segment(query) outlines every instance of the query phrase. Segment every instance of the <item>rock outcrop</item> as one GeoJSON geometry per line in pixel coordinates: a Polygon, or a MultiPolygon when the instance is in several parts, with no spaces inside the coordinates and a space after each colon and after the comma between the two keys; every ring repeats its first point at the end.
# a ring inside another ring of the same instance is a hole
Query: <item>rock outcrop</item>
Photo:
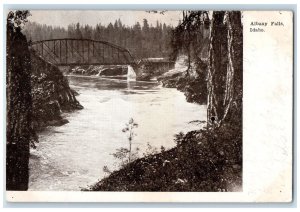
{"type": "Polygon", "coordinates": [[[67,74],[81,75],[88,76],[125,76],[127,73],[127,66],[109,65],[103,66],[105,65],[89,65],[91,66],[86,66],[79,67],[81,66],[71,67],[67,72],[67,74]]]}
{"type": "Polygon", "coordinates": [[[158,80],[162,82],[163,87],[172,88],[176,88],[180,91],[184,93],[188,102],[192,102],[200,104],[207,104],[207,88],[205,71],[206,67],[206,63],[201,66],[192,62],[188,76],[186,71],[188,67],[186,64],[187,57],[183,56],[179,56],[175,64],[175,67],[157,78],[158,80]]]}
{"type": "Polygon", "coordinates": [[[136,79],[140,81],[149,81],[153,78],[159,77],[160,76],[169,71],[169,70],[174,68],[174,65],[175,63],[171,61],[169,61],[163,58],[149,58],[136,62],[136,64],[133,64],[133,67],[136,73],[136,79]]]}
{"type": "Polygon", "coordinates": [[[76,92],[72,90],[69,86],[68,80],[57,67],[45,61],[34,53],[31,49],[31,65],[32,69],[31,74],[32,94],[33,106],[33,125],[35,129],[39,130],[46,126],[51,125],[61,125],[69,122],[61,117],[61,113],[65,111],[69,111],[83,108],[77,100],[75,96],[76,92]]]}

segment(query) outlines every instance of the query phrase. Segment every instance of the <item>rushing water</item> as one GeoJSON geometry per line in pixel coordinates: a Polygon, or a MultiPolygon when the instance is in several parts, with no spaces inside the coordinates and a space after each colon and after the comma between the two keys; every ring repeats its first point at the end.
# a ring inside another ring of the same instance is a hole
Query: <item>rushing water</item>
{"type": "Polygon", "coordinates": [[[184,94],[174,89],[163,88],[156,82],[128,82],[127,80],[107,79],[92,77],[81,77],[69,76],[70,86],[80,94],[77,98],[84,107],[83,110],[63,114],[69,120],[68,124],[58,127],[49,127],[40,134],[37,149],[31,150],[30,167],[29,190],[78,190],[94,183],[105,176],[102,166],[114,167],[116,160],[111,154],[121,147],[128,147],[128,140],[122,130],[131,117],[139,124],[135,130],[136,136],[133,141],[133,148],[140,147],[140,156],[146,149],[147,143],[159,149],[162,145],[167,149],[175,146],[174,134],[181,132],[186,132],[200,127],[189,122],[193,120],[206,120],[206,107],[186,102],[184,94]]]}

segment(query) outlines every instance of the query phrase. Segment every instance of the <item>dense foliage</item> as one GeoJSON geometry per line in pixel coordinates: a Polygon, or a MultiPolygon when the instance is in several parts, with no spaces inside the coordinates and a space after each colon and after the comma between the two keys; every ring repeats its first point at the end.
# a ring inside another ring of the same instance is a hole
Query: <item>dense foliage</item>
{"type": "Polygon", "coordinates": [[[173,31],[172,36],[172,44],[173,56],[174,60],[179,54],[184,54],[188,56],[188,64],[187,74],[189,74],[188,72],[191,67],[193,61],[197,67],[198,71],[204,71],[202,66],[206,59],[208,55],[209,33],[210,22],[207,11],[183,11],[183,20],[179,24],[173,31]]]}
{"type": "Polygon", "coordinates": [[[185,73],[178,74],[175,76],[167,78],[160,78],[165,87],[173,87],[185,93],[187,101],[202,104],[207,104],[207,71],[208,65],[209,35],[210,22],[207,11],[183,11],[183,20],[179,24],[172,32],[171,42],[172,46],[172,58],[175,60],[179,55],[187,55],[186,64],[186,69],[185,73]]]}
{"type": "Polygon", "coordinates": [[[204,191],[240,191],[242,182],[242,140],[240,132],[240,125],[225,125],[217,129],[209,128],[197,131],[192,131],[186,134],[178,134],[175,139],[176,147],[158,154],[151,155],[136,160],[122,168],[121,170],[111,173],[111,175],[92,186],[86,190],[99,191],[204,191]]]}
{"type": "Polygon", "coordinates": [[[24,29],[24,33],[30,41],[35,41],[48,39],[65,38],[75,38],[79,39],[83,38],[87,39],[102,40],[110,42],[128,49],[133,54],[135,58],[162,57],[168,57],[171,52],[170,38],[173,27],[169,26],[164,23],[163,24],[157,21],[156,26],[149,25],[147,19],[143,19],[143,25],[138,22],[133,26],[125,26],[119,18],[118,20],[105,26],[100,23],[94,27],[87,25],[83,26],[78,23],[69,25],[67,29],[60,27],[54,27],[31,22],[27,23],[24,29]]]}

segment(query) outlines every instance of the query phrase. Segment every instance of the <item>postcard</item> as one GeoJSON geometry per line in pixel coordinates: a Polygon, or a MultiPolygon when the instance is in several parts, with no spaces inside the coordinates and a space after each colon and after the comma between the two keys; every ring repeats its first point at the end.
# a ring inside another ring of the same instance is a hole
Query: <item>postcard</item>
{"type": "Polygon", "coordinates": [[[292,202],[293,149],[293,11],[181,10],[169,10],[164,10],[33,10],[7,10],[6,31],[6,149],[6,199],[10,202],[292,202]]]}

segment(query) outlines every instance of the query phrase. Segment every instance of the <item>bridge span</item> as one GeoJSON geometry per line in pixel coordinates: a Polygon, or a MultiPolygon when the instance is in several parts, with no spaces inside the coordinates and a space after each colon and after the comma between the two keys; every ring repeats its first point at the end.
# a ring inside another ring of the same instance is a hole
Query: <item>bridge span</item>
{"type": "Polygon", "coordinates": [[[138,78],[145,74],[148,76],[161,74],[173,68],[175,63],[166,59],[160,58],[147,58],[136,61],[128,49],[122,47],[109,42],[89,39],[82,39],[64,38],[62,39],[56,39],[36,41],[29,44],[31,48],[37,56],[50,63],[57,66],[72,66],[109,65],[128,65],[132,66],[138,78]]]}
{"type": "Polygon", "coordinates": [[[45,40],[37,41],[30,43],[31,48],[35,51],[35,53],[46,61],[58,66],[67,66],[100,65],[132,65],[135,61],[128,49],[119,46],[105,41],[100,41],[88,39],[80,39],[64,38],[62,39],[57,39],[45,40]]]}

